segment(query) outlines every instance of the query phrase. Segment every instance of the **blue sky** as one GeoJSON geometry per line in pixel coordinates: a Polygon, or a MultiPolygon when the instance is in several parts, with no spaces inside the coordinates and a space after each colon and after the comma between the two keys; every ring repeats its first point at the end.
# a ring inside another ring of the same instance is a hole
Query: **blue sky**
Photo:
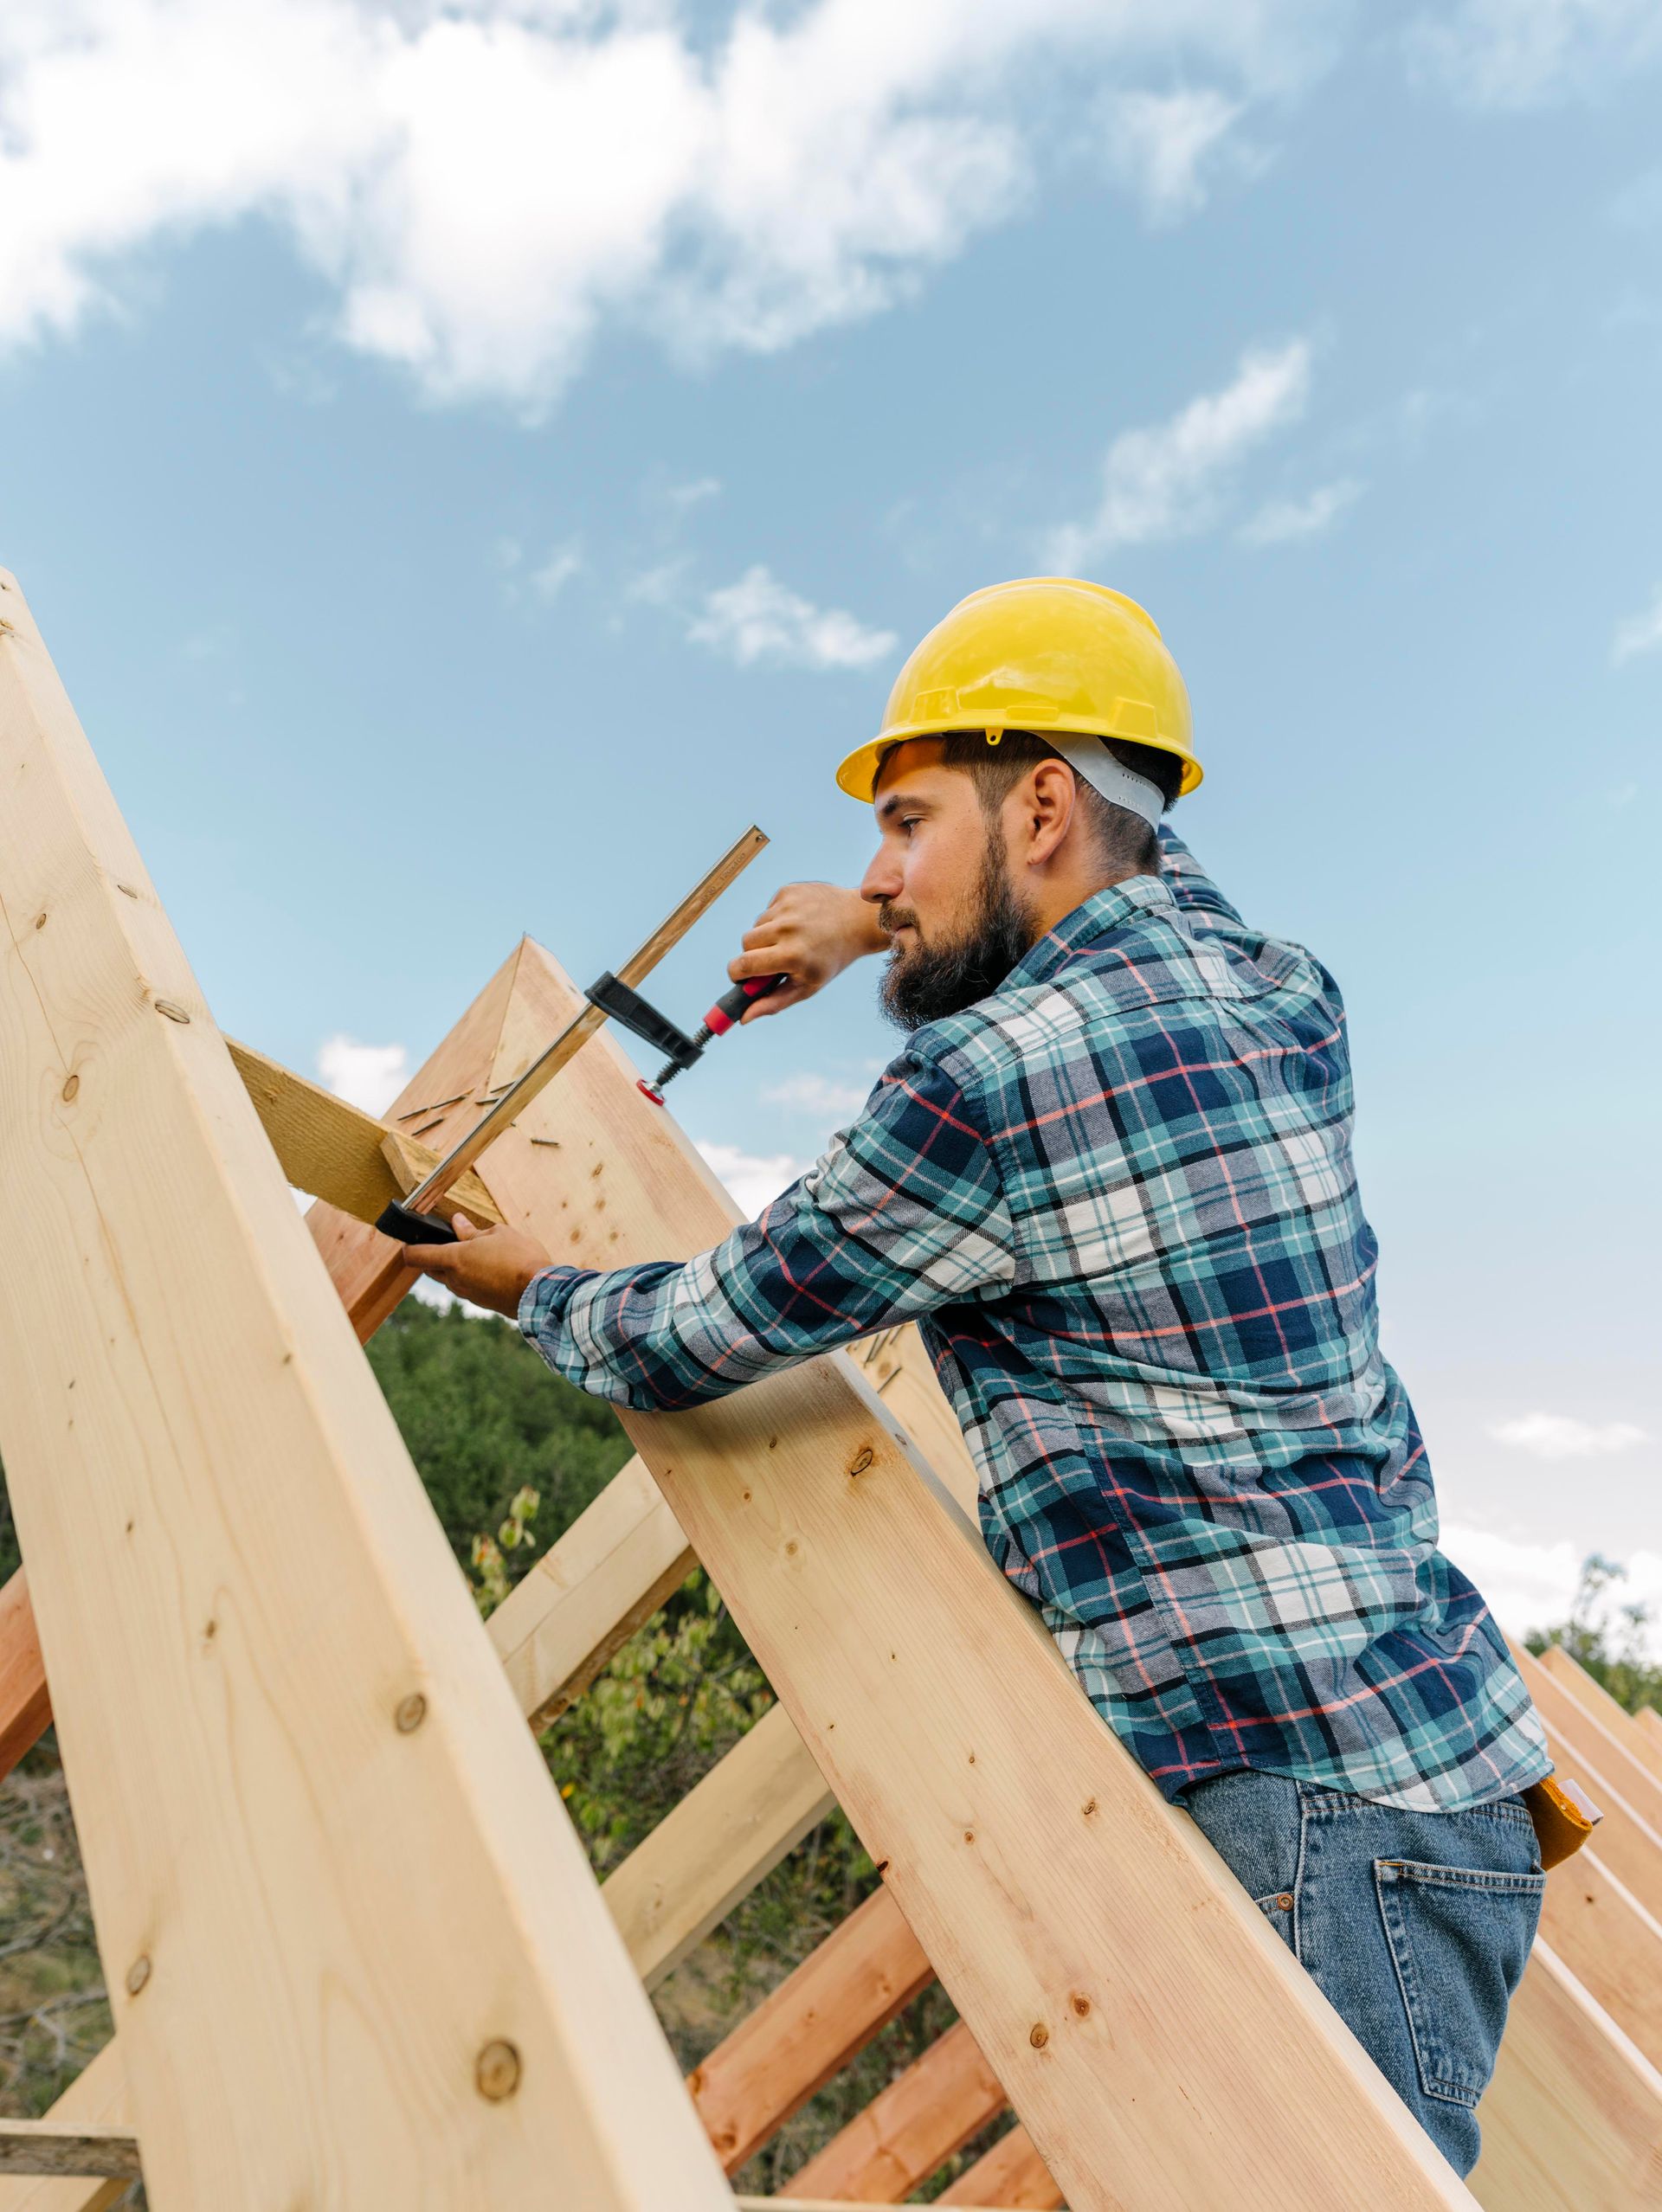
{"type": "MultiPolygon", "coordinates": [[[[1354,1023],[1364,1193],[1382,1242],[1386,1335],[1427,1426],[1453,1548],[1517,1623],[1551,1613],[1584,1550],[1609,1550],[1662,1602],[1658,1476],[1656,744],[1662,716],[1662,20],[1650,0],[1476,0],[1378,10],[1329,1],[815,0],[776,8],[403,0],[15,0],[0,25],[0,557],[17,571],[223,1026],[365,1097],[425,1050],[525,929],[583,979],[620,958],[749,820],[775,845],[657,981],[667,1007],[696,1014],[744,925],[779,881],[859,873],[870,824],[829,782],[834,759],[870,730],[904,652],[966,589],[1060,563],[1131,592],[1155,612],[1189,678],[1208,780],[1179,826],[1253,919],[1314,945],[1343,981],[1354,1023]]],[[[809,1160],[893,1047],[858,970],[809,1007],[733,1039],[680,1084],[675,1109],[749,1199],[809,1160]]]]}

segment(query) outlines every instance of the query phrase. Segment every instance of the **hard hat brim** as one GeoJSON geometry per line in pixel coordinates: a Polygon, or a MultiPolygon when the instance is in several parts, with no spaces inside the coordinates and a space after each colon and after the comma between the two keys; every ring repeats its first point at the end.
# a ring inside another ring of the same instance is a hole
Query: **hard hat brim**
{"type": "MultiPolygon", "coordinates": [[[[866,804],[873,803],[881,759],[892,746],[916,739],[944,736],[951,733],[935,725],[902,724],[887,730],[849,752],[834,772],[836,783],[847,794],[866,804]]],[[[1184,762],[1178,796],[1187,796],[1204,780],[1201,763],[1182,748],[1156,737],[1140,736],[1132,741],[1152,750],[1169,752],[1184,762]]],[[[1085,721],[1061,717],[1052,720],[1048,727],[1070,734],[1104,736],[1111,735],[1085,721]]],[[[1032,733],[1043,738],[1047,730],[1040,729],[1032,733]]]]}

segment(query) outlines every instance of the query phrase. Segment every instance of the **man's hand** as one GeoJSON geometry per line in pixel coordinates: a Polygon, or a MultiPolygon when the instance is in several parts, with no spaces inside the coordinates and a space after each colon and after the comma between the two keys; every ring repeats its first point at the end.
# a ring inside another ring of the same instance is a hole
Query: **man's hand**
{"type": "Polygon", "coordinates": [[[404,1264],[433,1277],[464,1300],[512,1318],[516,1317],[521,1296],[533,1277],[551,1264],[551,1255],[530,1235],[503,1225],[481,1231],[459,1212],[451,1218],[459,1241],[454,1244],[408,1244],[403,1247],[404,1264]]]}
{"type": "Polygon", "coordinates": [[[889,940],[877,924],[874,910],[855,891],[819,882],[804,882],[783,887],[742,940],[744,952],[730,964],[728,974],[734,982],[784,973],[790,981],[755,1001],[741,1018],[745,1024],[779,1013],[814,994],[860,955],[886,950],[889,940]]]}

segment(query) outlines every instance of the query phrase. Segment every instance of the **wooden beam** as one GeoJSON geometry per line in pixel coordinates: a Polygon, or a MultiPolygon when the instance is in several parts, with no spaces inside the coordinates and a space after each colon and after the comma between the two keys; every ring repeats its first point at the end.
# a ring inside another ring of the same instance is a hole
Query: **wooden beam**
{"type": "Polygon", "coordinates": [[[602,1894],[646,1987],[654,1989],[834,1805],[817,1766],[782,1706],[771,1708],[676,1806],[602,1885],[602,1894]]]}
{"type": "Polygon", "coordinates": [[[80,2128],[55,2119],[0,2119],[0,2175],[44,2177],[137,2178],[140,2172],[138,2140],[130,2130],[80,2128]]]}
{"type": "Polygon", "coordinates": [[[793,2177],[788,2185],[794,2193],[892,2204],[901,2202],[965,2142],[1004,2110],[1008,2099],[963,2022],[957,2022],[879,2093],[793,2177]]]}
{"type": "Polygon", "coordinates": [[[1056,2212],[1065,2201],[1024,2127],[1019,2123],[943,2192],[936,2202],[957,2206],[983,2207],[993,2202],[1025,2212],[1056,2212]]]}
{"type": "Polygon", "coordinates": [[[1478,2110],[1485,2148],[1471,2181],[1472,2194],[1491,2212],[1632,2212],[1662,2202],[1662,2078],[1543,1941],[1537,1939],[1503,2040],[1494,2078],[1478,2110]]]}
{"type": "Polygon", "coordinates": [[[51,1710],[44,1664],[24,1573],[20,1568],[0,1588],[0,1781],[4,1778],[50,1724],[51,1710]]]}
{"type": "MultiPolygon", "coordinates": [[[[436,1164],[440,1154],[395,1125],[369,1115],[253,1048],[227,1038],[227,1046],[289,1183],[370,1224],[386,1205],[399,1199],[436,1164]],[[392,1145],[397,1166],[384,1151],[392,1145]]],[[[451,1191],[452,1206],[483,1227],[499,1219],[497,1209],[476,1176],[460,1177],[451,1191]]]]}
{"type": "MultiPolygon", "coordinates": [[[[1618,1791],[1627,1807],[1656,1833],[1662,1836],[1662,1780],[1652,1776],[1646,1761],[1569,1694],[1543,1664],[1526,1651],[1516,1651],[1524,1676],[1544,1725],[1578,1757],[1593,1762],[1607,1784],[1618,1791]]],[[[1567,1763],[1572,1774],[1575,1770],[1573,1759],[1567,1763]]]]}
{"type": "Polygon", "coordinates": [[[847,1917],[697,2067],[687,2081],[696,2110],[727,2173],[735,2173],[830,2079],[935,1978],[933,1970],[887,1892],[880,1888],[847,1917]]]}
{"type": "Polygon", "coordinates": [[[145,2163],[163,2205],[428,2200],[457,2207],[536,2201],[552,2170],[596,2207],[726,2203],[727,2189],[380,1394],[319,1269],[273,1154],[15,585],[0,576],[0,1436],[145,2163]]]}
{"type": "MultiPolygon", "coordinates": [[[[1076,2212],[1143,2197],[1282,2209],[1292,2198],[1450,2206],[1465,2199],[1447,2169],[1185,1817],[1167,1805],[1083,1699],[1048,1636],[935,1489],[850,1361],[820,1360],[692,1412],[625,1417],[636,1444],[999,2077],[1006,2083],[1076,2212]],[[1310,2125],[1285,2129],[1282,2085],[1296,2076],[1310,2125]],[[1118,2093],[1102,2094],[1111,2064],[1118,2093]]],[[[632,1070],[604,1037],[596,1039],[498,1143],[481,1172],[506,1216],[538,1233],[557,1258],[601,1265],[693,1252],[718,1241],[735,1215],[667,1113],[640,1098],[632,1070]]],[[[570,987],[539,948],[525,947],[513,988],[537,993],[551,1030],[576,1004],[570,987]]]]}
{"type": "Polygon", "coordinates": [[[1553,1871],[1546,1885],[1540,1932],[1560,1959],[1652,2063],[1662,2068],[1662,1924],[1611,1874],[1591,1843],[1553,1871]]]}
{"type": "Polygon", "coordinates": [[[1538,1664],[1595,1720],[1645,1765],[1654,1778],[1662,1779],[1662,1718],[1651,1708],[1642,1708],[1639,1714],[1631,1714],[1560,1645],[1552,1644],[1539,1656],[1538,1664]],[[1646,1712],[1658,1722],[1656,1739],[1652,1741],[1642,1724],[1646,1712]]]}
{"type": "Polygon", "coordinates": [[[488,1630],[521,1707],[535,1728],[546,1726],[581,1695],[611,1656],[685,1579],[697,1562],[673,1514],[639,1456],[627,1463],[489,1617],[488,1630]]]}

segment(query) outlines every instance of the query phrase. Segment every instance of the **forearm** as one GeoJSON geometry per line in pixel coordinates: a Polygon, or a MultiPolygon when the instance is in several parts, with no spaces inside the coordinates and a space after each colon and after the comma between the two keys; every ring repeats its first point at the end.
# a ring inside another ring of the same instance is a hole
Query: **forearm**
{"type": "Polygon", "coordinates": [[[808,1176],[713,1250],[685,1263],[656,1263],[603,1273],[552,1267],[532,1280],[519,1304],[520,1326],[552,1368],[590,1393],[638,1409],[677,1410],[714,1399],[765,1375],[949,1302],[1000,1289],[1014,1276],[1014,1235],[987,1149],[963,1116],[958,1091],[926,1075],[912,1081],[890,1072],[865,1113],[808,1176]]]}

